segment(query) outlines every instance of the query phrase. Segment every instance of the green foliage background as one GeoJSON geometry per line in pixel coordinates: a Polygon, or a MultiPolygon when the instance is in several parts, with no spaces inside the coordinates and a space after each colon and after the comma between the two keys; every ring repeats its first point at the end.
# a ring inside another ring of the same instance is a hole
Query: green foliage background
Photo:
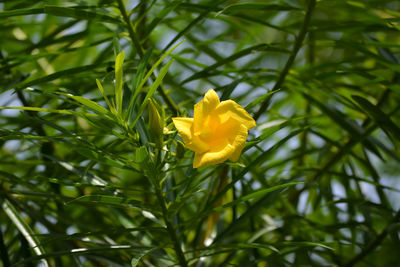
{"type": "Polygon", "coordinates": [[[393,0],[326,0],[226,1],[220,0],[132,1],[92,0],[48,1],[15,0],[0,2],[0,191],[0,258],[3,266],[317,266],[399,266],[400,172],[400,88],[399,84],[400,2],[393,0]],[[170,119],[174,116],[192,116],[194,105],[209,88],[214,88],[222,99],[232,99],[241,104],[257,120],[257,127],[250,131],[246,148],[237,164],[229,162],[200,169],[192,169],[193,152],[184,149],[170,119]],[[161,144],[149,127],[147,103],[151,96],[158,105],[168,130],[161,144]],[[96,83],[102,86],[106,97],[115,110],[110,110],[96,83]],[[126,54],[122,64],[122,53],[115,64],[116,57],[122,50],[126,54]]]}

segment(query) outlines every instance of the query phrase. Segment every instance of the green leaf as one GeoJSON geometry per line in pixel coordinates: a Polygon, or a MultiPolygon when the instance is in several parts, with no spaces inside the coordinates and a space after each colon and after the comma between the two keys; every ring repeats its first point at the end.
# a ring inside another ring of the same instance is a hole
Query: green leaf
{"type": "Polygon", "coordinates": [[[144,161],[148,158],[148,153],[146,147],[142,146],[136,149],[136,160],[139,164],[140,163],[144,161]]]}
{"type": "Polygon", "coordinates": [[[14,87],[19,88],[24,88],[29,87],[35,85],[37,85],[55,80],[59,78],[66,77],[70,78],[73,74],[83,73],[85,72],[94,70],[99,68],[103,68],[109,64],[107,63],[104,63],[100,64],[94,64],[68,69],[61,71],[56,72],[46,76],[32,80],[25,82],[21,82],[14,87]]]}
{"type": "MultiPolygon", "coordinates": [[[[161,64],[166,57],[180,45],[183,41],[173,47],[165,53],[163,55],[152,67],[147,73],[145,77],[141,80],[139,84],[135,89],[134,95],[132,97],[129,105],[128,110],[133,110],[135,102],[136,99],[141,90],[144,85],[148,80],[153,73],[156,68],[161,64]]],[[[145,62],[146,58],[144,58],[143,62],[145,62]]],[[[135,79],[135,84],[137,83],[135,79]]]]}
{"type": "Polygon", "coordinates": [[[119,41],[118,35],[115,35],[112,40],[113,42],[113,46],[114,56],[117,57],[119,55],[121,51],[121,47],[119,41]]]}
{"type": "Polygon", "coordinates": [[[157,25],[171,12],[183,1],[181,0],[177,1],[172,1],[172,3],[170,3],[164,8],[159,12],[158,11],[156,15],[154,18],[150,23],[147,28],[147,33],[146,37],[150,34],[157,25]]]}
{"type": "Polygon", "coordinates": [[[80,96],[75,96],[70,94],[58,93],[59,94],[66,96],[73,99],[87,107],[92,110],[99,114],[103,114],[112,117],[109,111],[102,106],[91,100],[80,96]]]}
{"type": "Polygon", "coordinates": [[[150,89],[146,95],[144,100],[139,108],[137,115],[136,113],[136,118],[135,118],[130,126],[132,128],[135,126],[138,120],[142,114],[147,105],[148,101],[153,95],[160,84],[164,77],[167,73],[170,66],[173,62],[174,61],[173,59],[167,63],[161,70],[158,76],[152,85],[150,89]]]}
{"type": "MultiPolygon", "coordinates": [[[[247,220],[252,217],[253,214],[257,213],[258,210],[263,207],[267,204],[267,202],[271,201],[280,194],[285,187],[278,189],[265,194],[262,198],[248,206],[243,214],[239,217],[234,219],[231,224],[230,224],[220,233],[217,236],[214,240],[213,243],[217,243],[218,242],[227,236],[240,226],[247,220]]],[[[293,178],[290,179],[293,180],[293,178]]]]}
{"type": "Polygon", "coordinates": [[[381,109],[364,98],[360,96],[356,95],[352,95],[352,97],[367,113],[375,122],[377,124],[391,136],[399,141],[400,141],[400,129],[391,119],[388,115],[384,113],[381,109]]]}
{"type": "Polygon", "coordinates": [[[75,114],[74,112],[67,110],[63,110],[49,109],[45,108],[31,107],[0,107],[0,110],[12,109],[15,110],[24,110],[28,111],[45,112],[56,113],[65,114],[75,114]]]}
{"type": "Polygon", "coordinates": [[[103,96],[103,97],[105,100],[109,108],[114,115],[118,114],[117,113],[116,109],[115,109],[114,105],[111,104],[107,96],[105,95],[103,87],[101,83],[98,79],[96,79],[96,83],[98,87],[98,88],[103,96]]]}
{"type": "Polygon", "coordinates": [[[261,197],[268,193],[281,189],[292,186],[300,184],[303,184],[303,182],[290,182],[292,183],[287,183],[270,187],[271,188],[261,189],[249,194],[236,199],[235,200],[218,207],[212,209],[210,212],[211,213],[222,210],[229,207],[236,205],[239,203],[255,198],[261,197]]]}
{"type": "Polygon", "coordinates": [[[118,55],[115,62],[115,92],[117,108],[119,114],[122,114],[122,108],[123,90],[123,64],[125,55],[123,51],[118,54],[118,55]]]}
{"type": "Polygon", "coordinates": [[[302,95],[308,100],[312,103],[316,105],[321,111],[344,129],[350,134],[358,138],[361,135],[366,131],[363,128],[359,126],[348,118],[340,111],[334,107],[331,106],[318,100],[310,94],[303,91],[302,95]]]}
{"type": "Polygon", "coordinates": [[[282,89],[276,89],[278,90],[271,91],[264,94],[254,100],[244,108],[247,110],[249,110],[259,104],[265,99],[272,96],[274,94],[280,91],[282,89]]]}
{"type": "Polygon", "coordinates": [[[139,253],[132,258],[131,263],[131,267],[136,267],[137,265],[140,261],[142,257],[148,254],[157,249],[158,248],[153,248],[155,249],[146,250],[139,253]]]}
{"type": "MultiPolygon", "coordinates": [[[[13,204],[6,199],[5,198],[2,202],[2,207],[4,211],[16,227],[24,237],[31,247],[36,255],[41,256],[46,253],[45,252],[42,247],[34,232],[24,220],[20,215],[15,208],[13,204]]],[[[44,259],[42,259],[42,263],[47,267],[49,266],[48,262],[44,259]]]]}
{"type": "Polygon", "coordinates": [[[151,47],[150,49],[148,49],[140,62],[135,75],[134,84],[132,90],[136,91],[139,87],[143,80],[143,78],[145,74],[147,65],[148,65],[148,62],[153,50],[151,47]]]}
{"type": "Polygon", "coordinates": [[[10,10],[4,11],[3,9],[0,13],[0,18],[6,18],[10,17],[17,16],[31,15],[44,13],[44,9],[42,8],[36,8],[32,9],[24,9],[10,10]]]}
{"type": "MultiPolygon", "coordinates": [[[[237,13],[225,14],[230,16],[235,19],[238,19],[246,21],[254,22],[259,24],[265,26],[281,31],[286,33],[295,34],[282,27],[280,27],[270,23],[264,18],[261,19],[251,14],[253,13],[249,11],[249,15],[240,13],[237,13]]],[[[198,11],[205,10],[210,11],[217,12],[217,18],[221,9],[217,6],[218,2],[214,2],[210,5],[192,4],[186,3],[182,3],[179,7],[191,10],[191,9],[200,10],[198,11]]],[[[206,15],[208,14],[207,12],[206,15]]]]}
{"type": "Polygon", "coordinates": [[[334,249],[326,245],[319,243],[303,241],[302,242],[290,241],[291,242],[287,241],[286,242],[282,242],[283,245],[289,246],[306,247],[310,247],[308,246],[315,247],[321,247],[326,249],[331,250],[333,251],[334,249]]]}
{"type": "Polygon", "coordinates": [[[48,14],[57,16],[68,17],[85,20],[94,20],[116,24],[122,24],[122,21],[117,18],[116,18],[106,15],[94,12],[82,10],[76,7],[74,8],[66,7],[52,6],[48,5],[44,7],[44,12],[48,14]]]}
{"type": "MultiPolygon", "coordinates": [[[[136,251],[140,251],[144,249],[152,249],[152,247],[142,246],[120,245],[110,245],[108,246],[101,246],[90,248],[78,248],[67,250],[61,250],[40,255],[24,259],[16,263],[16,265],[38,260],[48,258],[58,257],[63,256],[67,256],[69,257],[79,255],[84,255],[88,254],[91,255],[95,254],[100,255],[103,253],[113,251],[125,251],[123,250],[131,251],[129,250],[136,251]]],[[[98,257],[100,256],[95,256],[98,257]]]]}
{"type": "Polygon", "coordinates": [[[62,110],[52,109],[33,107],[0,107],[0,110],[8,110],[6,109],[15,110],[33,111],[38,112],[45,112],[59,114],[64,114],[73,115],[79,117],[85,118],[89,118],[95,116],[99,116],[96,114],[88,113],[72,111],[68,110],[62,110]]]}
{"type": "Polygon", "coordinates": [[[274,152],[283,145],[289,140],[303,131],[301,130],[295,130],[288,135],[283,138],[273,146],[269,149],[260,154],[260,155],[253,160],[242,170],[236,175],[231,179],[233,180],[220,191],[218,193],[211,202],[210,205],[214,204],[220,198],[230,189],[234,186],[235,183],[241,179],[243,179],[244,175],[248,172],[258,164],[265,161],[267,158],[271,157],[274,152]]]}
{"type": "Polygon", "coordinates": [[[241,79],[237,79],[231,83],[220,88],[216,88],[216,90],[222,90],[222,94],[220,98],[221,102],[222,101],[229,99],[230,96],[236,87],[241,81],[241,79]]]}
{"type": "Polygon", "coordinates": [[[236,4],[232,4],[228,6],[218,13],[218,14],[225,13],[234,13],[240,11],[240,12],[247,11],[277,11],[300,10],[299,9],[299,8],[287,5],[283,5],[264,3],[238,3],[236,4]]]}
{"type": "MultiPolygon", "coordinates": [[[[85,203],[91,204],[110,205],[124,207],[129,207],[134,208],[140,210],[144,210],[148,212],[153,212],[157,215],[157,209],[151,205],[144,202],[132,199],[129,199],[124,197],[120,197],[104,195],[86,195],[74,199],[68,202],[68,204],[85,203]]],[[[156,216],[152,215],[152,216],[156,218],[156,216]]]]}
{"type": "Polygon", "coordinates": [[[212,65],[207,67],[200,71],[194,74],[183,81],[182,80],[181,84],[184,84],[194,80],[202,78],[207,77],[210,71],[214,70],[220,66],[222,66],[237,59],[248,55],[254,52],[255,51],[271,51],[275,52],[288,53],[288,51],[284,49],[280,48],[274,47],[268,44],[259,44],[247,48],[221,60],[212,65]]]}

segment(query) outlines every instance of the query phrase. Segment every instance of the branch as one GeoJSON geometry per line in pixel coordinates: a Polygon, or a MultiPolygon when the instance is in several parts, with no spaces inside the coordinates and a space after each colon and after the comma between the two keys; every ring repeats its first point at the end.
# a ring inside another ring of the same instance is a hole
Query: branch
{"type": "Polygon", "coordinates": [[[181,247],[175,230],[171,222],[170,223],[167,207],[161,189],[159,185],[159,179],[151,179],[153,182],[155,189],[157,198],[162,210],[163,218],[167,228],[167,230],[172,241],[174,245],[175,251],[177,255],[181,267],[187,267],[188,265],[185,257],[181,247]]]}
{"type": "MultiPolygon", "coordinates": [[[[311,16],[317,0],[309,0],[309,2],[304,20],[302,27],[296,39],[293,49],[285,66],[273,88],[271,91],[275,91],[281,87],[290,69],[293,64],[296,57],[301,47],[308,29],[309,24],[311,20],[311,16]]],[[[265,99],[258,110],[253,117],[256,121],[260,117],[263,112],[267,109],[269,103],[272,96],[265,99]]]]}
{"type": "MultiPolygon", "coordinates": [[[[127,26],[130,38],[132,41],[141,59],[144,55],[143,50],[138,37],[135,31],[124,4],[122,0],[117,0],[118,2],[119,9],[127,26]]],[[[164,100],[168,106],[173,112],[174,116],[178,116],[178,108],[177,106],[166,92],[161,83],[158,88],[159,92],[164,100]]],[[[153,72],[152,77],[154,81],[156,78],[153,72]]]]}
{"type": "Polygon", "coordinates": [[[128,14],[127,13],[123,0],[117,0],[119,8],[120,11],[126,24],[128,29],[129,35],[136,49],[138,54],[139,54],[140,58],[142,58],[144,54],[139,41],[136,33],[134,30],[134,28],[128,14]]]}
{"type": "Polygon", "coordinates": [[[400,210],[399,210],[393,219],[393,221],[389,223],[385,229],[363,250],[346,264],[343,266],[347,267],[351,267],[353,266],[364,258],[377,248],[385,238],[391,231],[390,230],[394,223],[398,223],[398,222],[400,218],[400,210]]]}

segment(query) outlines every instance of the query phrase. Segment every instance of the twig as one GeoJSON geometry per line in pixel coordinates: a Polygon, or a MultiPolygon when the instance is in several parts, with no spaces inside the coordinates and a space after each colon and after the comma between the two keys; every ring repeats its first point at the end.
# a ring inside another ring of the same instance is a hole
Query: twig
{"type": "Polygon", "coordinates": [[[167,207],[165,201],[165,199],[162,194],[158,179],[157,178],[155,179],[151,179],[153,182],[155,189],[157,198],[162,210],[163,217],[170,237],[174,245],[175,251],[177,255],[181,267],[187,267],[188,265],[177,236],[174,228],[172,224],[169,219],[167,207]]]}
{"type": "Polygon", "coordinates": [[[1,259],[5,267],[6,266],[11,266],[7,250],[7,248],[4,242],[2,231],[0,229],[0,251],[1,259]]]}
{"type": "MultiPolygon", "coordinates": [[[[309,0],[308,6],[302,27],[297,37],[292,51],[285,66],[280,75],[272,90],[270,91],[274,91],[280,88],[284,81],[301,47],[308,29],[309,24],[311,20],[311,16],[317,0],[309,0]]],[[[256,121],[260,117],[262,113],[266,110],[270,101],[271,96],[266,98],[262,103],[259,109],[253,117],[256,121]]]]}
{"type": "MultiPolygon", "coordinates": [[[[303,166],[305,157],[305,152],[307,148],[308,134],[308,129],[306,128],[304,131],[301,136],[300,143],[300,150],[303,154],[299,159],[299,166],[303,166]]],[[[314,36],[311,31],[308,36],[309,45],[308,46],[308,62],[310,66],[314,66],[315,56],[314,49],[315,47],[314,36]]],[[[309,116],[311,113],[311,107],[310,103],[308,99],[305,99],[306,103],[305,112],[306,117],[305,115],[304,125],[307,127],[309,123],[309,116]]]]}
{"type": "Polygon", "coordinates": [[[123,0],[117,0],[119,8],[120,11],[126,24],[128,29],[129,35],[140,57],[142,58],[144,54],[139,41],[136,33],[133,26],[123,2],[123,0]]]}
{"type": "Polygon", "coordinates": [[[377,247],[378,247],[385,238],[390,232],[390,228],[392,227],[393,223],[397,223],[399,221],[400,217],[400,210],[399,210],[394,217],[392,222],[390,222],[384,230],[371,242],[369,244],[367,247],[354,257],[346,264],[343,266],[347,267],[351,267],[353,266],[364,258],[372,252],[377,247]]]}
{"type": "MultiPolygon", "coordinates": [[[[124,4],[122,0],[117,0],[120,11],[127,26],[130,38],[132,41],[141,59],[144,55],[143,50],[138,37],[135,31],[124,4]]],[[[176,116],[178,113],[178,108],[177,106],[169,96],[166,92],[161,83],[158,88],[159,92],[166,103],[171,110],[173,111],[173,115],[176,116]]],[[[153,72],[152,77],[152,79],[156,80],[156,78],[153,72]]]]}
{"type": "MultiPolygon", "coordinates": [[[[350,151],[352,147],[366,139],[378,126],[377,124],[373,124],[365,130],[364,134],[356,139],[354,137],[350,137],[348,141],[334,154],[326,161],[321,169],[312,176],[309,180],[310,182],[314,182],[318,180],[322,176],[324,172],[328,170],[334,165],[345,155],[350,151]]],[[[379,107],[388,99],[390,94],[390,90],[386,89],[383,93],[378,102],[376,107],[379,107]]],[[[363,127],[367,126],[372,120],[368,117],[362,123],[363,127]]],[[[397,81],[394,78],[393,81],[397,81]]]]}

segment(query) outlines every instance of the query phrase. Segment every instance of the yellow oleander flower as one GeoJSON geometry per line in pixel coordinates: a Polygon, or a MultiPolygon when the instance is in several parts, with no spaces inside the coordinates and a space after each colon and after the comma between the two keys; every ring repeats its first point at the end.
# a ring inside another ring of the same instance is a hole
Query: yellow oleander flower
{"type": "Polygon", "coordinates": [[[193,118],[188,118],[180,117],[172,118],[174,124],[182,138],[187,148],[195,152],[193,167],[198,168],[217,164],[229,159],[234,162],[237,161],[245,144],[249,129],[253,128],[256,124],[253,118],[238,104],[231,100],[224,101],[220,102],[218,95],[213,89],[210,89],[201,101],[194,106],[194,114],[193,118]]]}

